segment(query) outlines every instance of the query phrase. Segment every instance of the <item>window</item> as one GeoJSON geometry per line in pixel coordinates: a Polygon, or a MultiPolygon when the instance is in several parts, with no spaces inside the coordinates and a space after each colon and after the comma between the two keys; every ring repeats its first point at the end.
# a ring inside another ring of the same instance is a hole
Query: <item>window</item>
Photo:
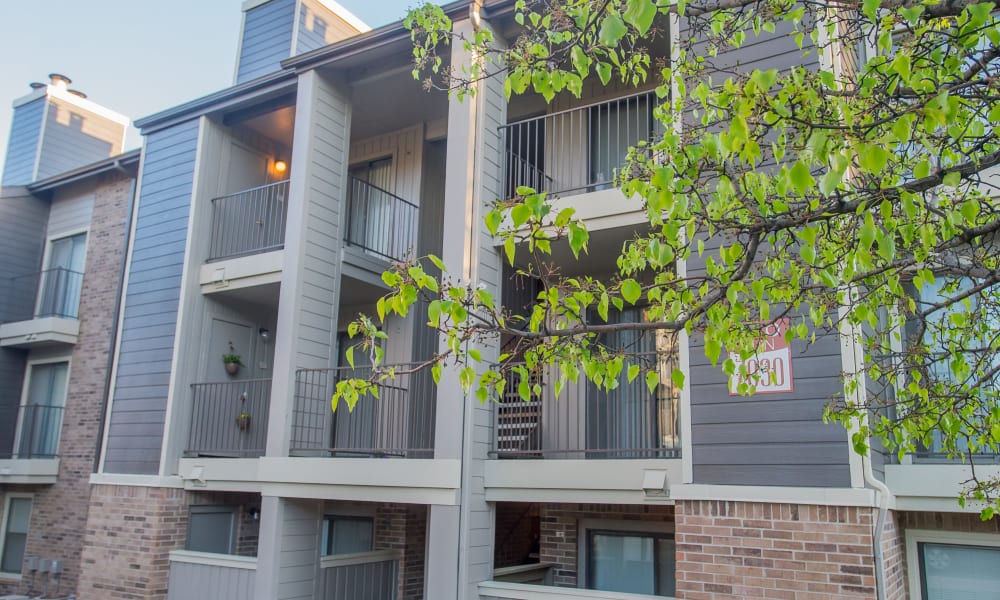
{"type": "Polygon", "coordinates": [[[236,507],[230,506],[191,506],[190,510],[186,546],[186,550],[222,554],[230,554],[234,552],[236,532],[236,507]]]}
{"type": "Polygon", "coordinates": [[[0,572],[10,574],[20,575],[24,558],[28,530],[32,504],[31,497],[11,496],[6,502],[3,521],[3,537],[0,541],[0,572]]]}
{"type": "Polygon", "coordinates": [[[931,543],[918,543],[920,565],[921,591],[924,600],[1000,600],[1000,548],[931,543]]]}
{"type": "Polygon", "coordinates": [[[329,515],[324,518],[322,536],[322,552],[323,556],[369,552],[373,550],[374,520],[368,517],[329,515]]]}
{"type": "Polygon", "coordinates": [[[68,361],[55,363],[35,364],[29,366],[27,392],[21,411],[18,447],[19,458],[51,458],[57,455],[67,387],[69,365],[68,361]]]}
{"type": "Polygon", "coordinates": [[[39,288],[39,304],[37,312],[39,317],[53,316],[77,319],[83,275],[87,234],[80,234],[51,241],[47,270],[43,272],[39,288]]]}
{"type": "Polygon", "coordinates": [[[592,529],[587,531],[586,568],[586,587],[592,590],[673,596],[675,591],[675,544],[672,533],[647,533],[592,529]]]}

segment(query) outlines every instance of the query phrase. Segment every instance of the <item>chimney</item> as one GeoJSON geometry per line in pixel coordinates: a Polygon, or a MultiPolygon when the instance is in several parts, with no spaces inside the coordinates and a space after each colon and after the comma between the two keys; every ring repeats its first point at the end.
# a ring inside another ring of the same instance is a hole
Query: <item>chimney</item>
{"type": "Polygon", "coordinates": [[[87,99],[86,94],[68,87],[73,81],[68,77],[58,73],[48,75],[48,83],[30,83],[31,93],[14,101],[14,109],[9,141],[3,169],[2,186],[25,185],[121,153],[129,119],[87,99]]]}

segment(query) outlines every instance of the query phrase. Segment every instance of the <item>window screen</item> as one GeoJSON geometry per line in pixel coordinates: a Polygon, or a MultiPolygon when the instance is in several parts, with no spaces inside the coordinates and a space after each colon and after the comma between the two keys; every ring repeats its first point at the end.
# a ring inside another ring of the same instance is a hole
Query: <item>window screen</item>
{"type": "Polygon", "coordinates": [[[223,554],[229,554],[234,551],[235,541],[236,508],[229,506],[192,506],[190,510],[186,550],[223,554]]]}
{"type": "Polygon", "coordinates": [[[928,543],[919,543],[919,553],[922,596],[924,600],[1000,600],[1000,548],[928,543]]]}
{"type": "Polygon", "coordinates": [[[675,546],[672,536],[666,535],[605,531],[590,531],[587,552],[588,567],[587,588],[595,590],[673,596],[675,589],[675,546]]]}
{"type": "Polygon", "coordinates": [[[25,550],[32,503],[31,498],[10,498],[7,505],[7,516],[3,542],[3,552],[0,558],[0,572],[9,573],[21,573],[25,550]]]}
{"type": "Polygon", "coordinates": [[[368,552],[373,550],[373,519],[366,517],[348,517],[331,515],[324,518],[322,546],[324,555],[335,555],[368,552]]]}

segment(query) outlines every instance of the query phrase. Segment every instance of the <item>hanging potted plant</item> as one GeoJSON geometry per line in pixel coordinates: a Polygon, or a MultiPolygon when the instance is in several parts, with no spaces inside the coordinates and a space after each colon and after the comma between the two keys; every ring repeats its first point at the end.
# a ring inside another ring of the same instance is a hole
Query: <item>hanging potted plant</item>
{"type": "Polygon", "coordinates": [[[245,432],[250,429],[251,421],[251,415],[246,411],[245,405],[247,397],[247,393],[245,392],[240,396],[241,404],[241,411],[236,418],[236,423],[239,430],[245,432]]]}
{"type": "Polygon", "coordinates": [[[240,355],[235,353],[235,349],[231,341],[229,343],[230,352],[222,355],[224,366],[227,373],[232,376],[237,375],[242,364],[240,355]]]}

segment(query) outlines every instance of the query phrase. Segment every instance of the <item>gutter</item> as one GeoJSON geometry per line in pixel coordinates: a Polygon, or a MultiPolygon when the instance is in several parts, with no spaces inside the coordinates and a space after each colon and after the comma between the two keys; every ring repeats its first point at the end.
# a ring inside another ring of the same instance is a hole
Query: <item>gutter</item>
{"type": "Polygon", "coordinates": [[[132,239],[131,234],[135,208],[138,174],[134,177],[121,165],[120,161],[115,161],[115,169],[123,175],[132,177],[130,187],[128,210],[125,222],[123,251],[120,262],[115,301],[104,381],[101,410],[92,469],[92,473],[98,473],[99,471],[110,398],[113,366],[118,340],[119,322],[123,299],[124,283],[126,267],[132,239]]]}
{"type": "Polygon", "coordinates": [[[36,194],[53,190],[59,187],[108,172],[115,171],[131,176],[125,169],[125,165],[132,166],[138,165],[140,154],[140,149],[135,149],[116,156],[70,170],[51,177],[28,184],[26,188],[31,193],[36,194]]]}

